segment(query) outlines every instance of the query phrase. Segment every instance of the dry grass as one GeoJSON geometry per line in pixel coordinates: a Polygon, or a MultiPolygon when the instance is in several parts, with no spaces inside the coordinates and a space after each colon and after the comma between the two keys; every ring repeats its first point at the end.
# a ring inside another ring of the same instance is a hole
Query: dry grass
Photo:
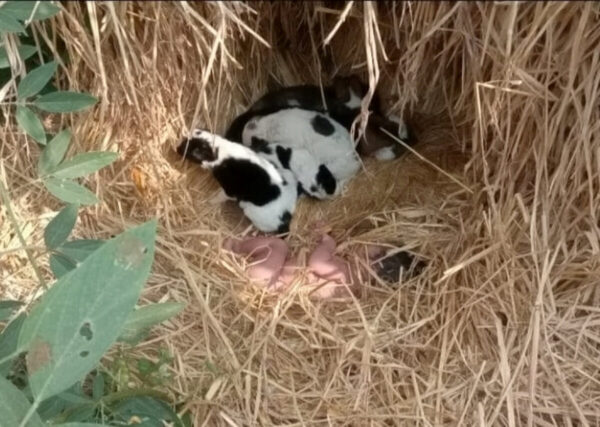
{"type": "MultiPolygon", "coordinates": [[[[101,96],[102,102],[94,111],[67,119],[77,137],[73,151],[116,148],[122,155],[119,163],[88,181],[103,202],[82,212],[77,235],[106,237],[151,217],[160,217],[157,258],[144,300],[172,299],[188,302],[186,311],[134,351],[151,356],[159,343],[166,344],[176,357],[170,392],[191,409],[197,426],[298,425],[432,425],[583,426],[600,425],[600,266],[599,262],[600,112],[600,8],[594,2],[396,3],[194,3],[64,2],[65,13],[56,18],[47,34],[38,26],[40,44],[65,40],[71,60],[62,83],[101,96]],[[422,139],[415,151],[438,169],[412,153],[388,165],[368,162],[346,196],[330,203],[302,202],[293,225],[292,245],[306,251],[314,242],[311,224],[326,217],[345,254],[360,242],[382,242],[410,247],[430,260],[423,276],[394,287],[375,284],[365,298],[346,304],[312,304],[295,291],[277,301],[244,284],[240,264],[218,249],[223,238],[247,229],[235,212],[206,204],[216,187],[210,176],[184,163],[172,152],[183,132],[198,123],[219,131],[253,99],[275,84],[327,81],[337,72],[357,72],[373,83],[378,79],[393,111],[410,113],[422,139]],[[131,174],[145,182],[138,190],[131,174]]],[[[38,150],[10,125],[4,124],[0,174],[9,187],[28,245],[41,246],[43,225],[59,206],[34,179],[38,150]]],[[[23,251],[1,253],[1,296],[30,298],[37,285],[23,251]]],[[[0,214],[0,250],[19,247],[2,210],[0,214]]]]}

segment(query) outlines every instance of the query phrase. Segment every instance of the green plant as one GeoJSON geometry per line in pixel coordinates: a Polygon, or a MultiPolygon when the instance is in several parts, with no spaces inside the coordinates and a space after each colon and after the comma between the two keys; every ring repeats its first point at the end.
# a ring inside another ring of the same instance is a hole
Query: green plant
{"type": "MultiPolygon", "coordinates": [[[[156,227],[154,220],[128,230],[110,240],[68,239],[76,223],[80,206],[98,203],[97,196],[77,181],[117,160],[117,153],[105,152],[80,153],[65,159],[72,136],[68,128],[49,136],[40,117],[44,113],[68,113],[82,111],[96,105],[97,99],[89,94],[56,90],[51,81],[57,70],[56,62],[50,61],[29,66],[27,60],[47,55],[35,55],[37,47],[23,43],[11,51],[7,39],[23,41],[27,36],[30,21],[48,19],[60,12],[60,8],[50,2],[30,1],[9,1],[0,6],[0,31],[3,35],[4,46],[0,47],[0,70],[12,69],[11,59],[16,55],[29,71],[17,81],[16,90],[5,92],[3,103],[13,110],[17,125],[40,146],[41,152],[37,168],[39,178],[48,191],[67,205],[45,227],[44,242],[50,256],[49,262],[56,281],[33,305],[27,315],[24,311],[14,316],[24,305],[17,301],[0,301],[0,321],[6,324],[0,335],[0,426],[41,426],[50,424],[67,426],[124,425],[136,417],[146,425],[162,425],[163,420],[179,425],[185,424],[167,403],[167,397],[149,388],[126,389],[115,387],[109,375],[99,368],[92,373],[107,350],[116,342],[134,345],[145,337],[151,327],[179,313],[184,305],[180,303],[154,304],[136,309],[136,305],[153,263],[156,227]]],[[[8,188],[0,181],[0,196],[13,226],[41,284],[45,287],[45,282],[26,244],[11,206],[8,188]]],[[[140,372],[153,380],[151,385],[161,385],[165,379],[163,366],[171,360],[161,356],[157,364],[142,360],[140,372]]],[[[14,77],[0,72],[0,80],[9,83],[14,77]]]]}

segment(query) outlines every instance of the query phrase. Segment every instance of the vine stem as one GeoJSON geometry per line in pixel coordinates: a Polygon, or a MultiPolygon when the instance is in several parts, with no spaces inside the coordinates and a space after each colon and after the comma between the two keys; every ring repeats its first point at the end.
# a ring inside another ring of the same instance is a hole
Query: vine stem
{"type": "Polygon", "coordinates": [[[0,196],[4,205],[6,206],[7,214],[18,237],[21,245],[26,254],[28,259],[32,266],[35,274],[40,284],[46,289],[47,287],[46,283],[34,258],[24,238],[11,206],[8,191],[5,186],[3,180],[0,180],[0,196]]]}

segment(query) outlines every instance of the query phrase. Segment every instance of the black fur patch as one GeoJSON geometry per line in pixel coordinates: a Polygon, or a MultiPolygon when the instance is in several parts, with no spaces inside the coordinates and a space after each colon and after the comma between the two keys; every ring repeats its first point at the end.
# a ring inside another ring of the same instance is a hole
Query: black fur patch
{"type": "Polygon", "coordinates": [[[290,169],[290,161],[292,153],[292,149],[290,148],[285,148],[281,146],[277,145],[276,149],[276,153],[279,160],[283,168],[288,169],[290,169]]]}
{"type": "Polygon", "coordinates": [[[227,195],[240,201],[246,201],[254,204],[258,206],[262,206],[276,199],[281,193],[279,187],[273,184],[270,177],[266,171],[256,164],[244,159],[228,158],[213,169],[213,174],[227,195]]]}
{"type": "Polygon", "coordinates": [[[318,190],[317,186],[313,185],[310,187],[310,189],[312,192],[316,192],[318,190]]]}
{"type": "Polygon", "coordinates": [[[198,163],[214,161],[217,157],[217,152],[211,145],[209,141],[199,138],[191,138],[189,139],[184,139],[180,144],[177,149],[178,154],[187,159],[198,163]]]}
{"type": "Polygon", "coordinates": [[[330,170],[325,165],[321,164],[318,171],[316,178],[318,184],[322,186],[326,192],[326,193],[331,195],[335,192],[337,183],[335,178],[332,174],[330,170]]]}
{"type": "Polygon", "coordinates": [[[277,232],[280,233],[288,233],[289,231],[291,221],[292,217],[291,212],[287,211],[280,216],[281,225],[278,227],[277,232]]]}
{"type": "Polygon", "coordinates": [[[251,112],[245,112],[239,116],[234,119],[225,133],[224,137],[228,140],[233,142],[242,143],[242,135],[244,128],[246,124],[255,114],[251,112]]]}
{"type": "Polygon", "coordinates": [[[260,152],[268,154],[272,154],[272,150],[267,141],[261,138],[254,136],[253,136],[251,140],[251,149],[256,152],[260,152]]]}
{"type": "Polygon", "coordinates": [[[316,133],[326,136],[332,135],[334,133],[335,129],[332,123],[325,117],[321,115],[316,115],[311,121],[311,124],[316,133]]]}
{"type": "Polygon", "coordinates": [[[375,269],[377,273],[381,278],[390,283],[396,283],[400,277],[401,271],[403,271],[403,275],[420,274],[427,264],[421,260],[415,260],[415,258],[412,254],[402,251],[389,256],[377,263],[375,269]],[[411,266],[413,266],[413,270],[410,271],[411,266]]]}
{"type": "Polygon", "coordinates": [[[297,187],[297,195],[300,196],[303,194],[307,194],[304,188],[300,182],[298,182],[297,187]]]}

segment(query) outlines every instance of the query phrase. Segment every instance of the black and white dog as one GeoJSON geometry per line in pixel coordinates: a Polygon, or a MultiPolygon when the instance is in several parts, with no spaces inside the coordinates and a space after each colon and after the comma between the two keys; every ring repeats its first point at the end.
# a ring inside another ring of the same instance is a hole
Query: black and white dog
{"type": "Polygon", "coordinates": [[[235,143],[205,130],[197,129],[192,132],[192,137],[184,139],[177,149],[178,153],[185,158],[200,164],[204,169],[210,169],[222,188],[224,198],[236,201],[248,219],[261,231],[284,233],[288,232],[298,197],[298,185],[293,173],[285,169],[280,169],[248,147],[235,143]]]}
{"type": "MultiPolygon", "coordinates": [[[[368,91],[368,85],[364,84],[357,75],[334,78],[331,85],[321,88],[315,85],[300,85],[283,88],[267,93],[252,104],[248,110],[233,120],[225,134],[226,139],[236,142],[242,142],[245,127],[254,117],[271,115],[285,109],[296,108],[318,112],[323,114],[340,124],[348,131],[360,113],[362,102],[368,91]]],[[[405,148],[392,139],[381,128],[395,136],[406,144],[413,145],[416,141],[413,134],[402,119],[396,116],[386,116],[383,111],[379,97],[376,92],[369,105],[370,114],[365,134],[358,140],[357,151],[361,156],[370,156],[382,160],[388,160],[396,158],[405,152],[405,148]]]]}
{"type": "Polygon", "coordinates": [[[245,126],[242,135],[242,143],[268,159],[282,169],[288,169],[294,174],[304,192],[311,196],[321,199],[330,198],[340,194],[347,183],[360,169],[360,162],[349,133],[342,125],[320,113],[298,108],[288,108],[269,115],[253,117],[245,126]]]}

